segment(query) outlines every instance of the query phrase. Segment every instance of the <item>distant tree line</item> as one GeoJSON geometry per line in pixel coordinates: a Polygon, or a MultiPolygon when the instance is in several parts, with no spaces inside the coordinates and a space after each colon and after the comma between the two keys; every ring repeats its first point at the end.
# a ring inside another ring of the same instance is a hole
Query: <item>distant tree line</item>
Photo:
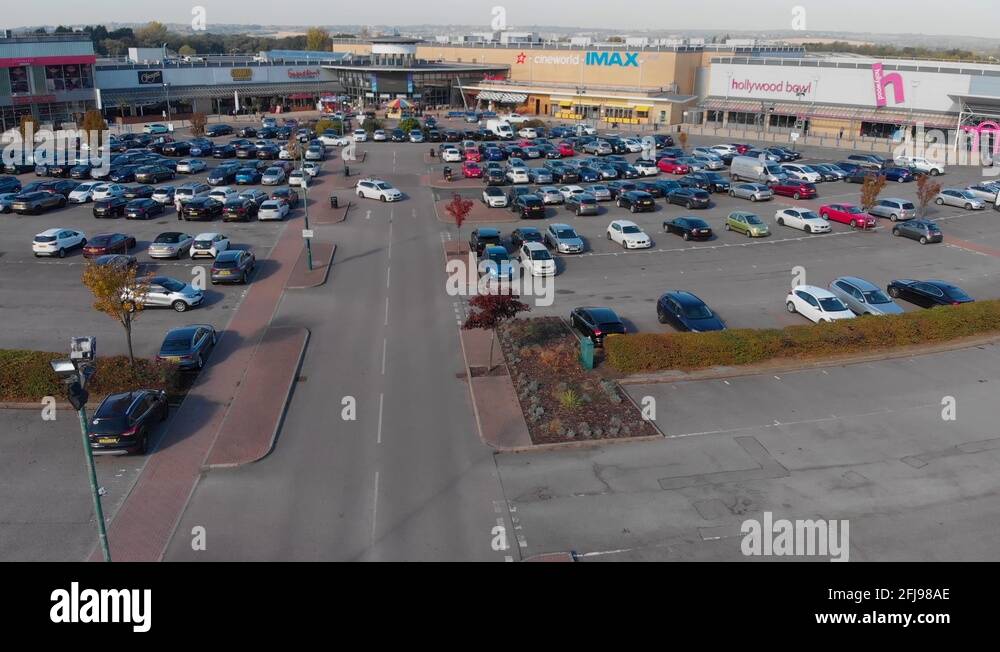
{"type": "Polygon", "coordinates": [[[823,52],[843,52],[875,57],[889,57],[919,59],[930,59],[978,61],[987,62],[998,60],[996,56],[957,48],[947,49],[938,49],[923,47],[865,44],[856,44],[840,41],[812,43],[805,44],[805,50],[823,52]]]}
{"type": "MultiPolygon", "coordinates": [[[[167,49],[182,54],[251,54],[274,49],[304,50],[309,49],[327,50],[331,45],[331,37],[326,31],[319,28],[311,28],[307,34],[280,38],[251,36],[242,34],[215,34],[208,32],[200,32],[183,34],[171,31],[161,23],[153,21],[139,28],[128,27],[109,30],[103,25],[94,25],[76,29],[60,25],[53,32],[59,34],[79,33],[88,35],[97,53],[104,56],[120,56],[126,54],[129,47],[161,47],[166,44],[167,49]]],[[[345,38],[353,35],[340,33],[335,38],[345,38]]],[[[48,33],[43,27],[34,31],[40,34],[48,33]]]]}

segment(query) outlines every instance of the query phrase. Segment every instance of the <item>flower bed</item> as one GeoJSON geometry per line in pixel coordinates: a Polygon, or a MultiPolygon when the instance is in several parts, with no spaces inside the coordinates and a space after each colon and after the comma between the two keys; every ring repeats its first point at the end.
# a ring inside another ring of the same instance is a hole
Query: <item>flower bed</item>
{"type": "Polygon", "coordinates": [[[626,396],[615,381],[601,376],[598,372],[583,369],[578,358],[579,347],[577,338],[560,319],[553,317],[509,321],[498,330],[499,339],[533,444],[562,443],[585,440],[615,439],[657,435],[658,431],[647,421],[643,420],[640,412],[626,396]]]}

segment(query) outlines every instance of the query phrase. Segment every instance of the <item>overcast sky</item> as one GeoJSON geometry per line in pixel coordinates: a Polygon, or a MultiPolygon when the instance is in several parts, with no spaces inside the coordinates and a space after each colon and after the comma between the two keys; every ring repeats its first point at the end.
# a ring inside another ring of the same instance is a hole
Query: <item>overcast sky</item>
{"type": "Polygon", "coordinates": [[[505,7],[510,28],[534,24],[611,28],[626,31],[644,27],[659,29],[777,30],[791,29],[794,7],[804,7],[807,30],[940,34],[997,37],[995,14],[999,0],[905,0],[889,3],[878,0],[630,0],[624,2],[588,0],[462,0],[434,0],[363,2],[319,0],[295,0],[292,4],[270,0],[162,0],[147,2],[119,0],[48,0],[42,3],[7,2],[0,22],[7,27],[61,23],[73,24],[158,21],[176,23],[189,23],[193,6],[205,6],[209,31],[212,22],[275,25],[310,24],[480,24],[488,30],[493,6],[505,7]]]}

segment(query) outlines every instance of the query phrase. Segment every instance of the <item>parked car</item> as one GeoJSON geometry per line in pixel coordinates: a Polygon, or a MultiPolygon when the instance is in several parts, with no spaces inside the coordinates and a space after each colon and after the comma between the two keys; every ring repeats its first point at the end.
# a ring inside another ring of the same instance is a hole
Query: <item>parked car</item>
{"type": "Polygon", "coordinates": [[[833,181],[844,180],[846,177],[846,173],[834,165],[830,164],[820,164],[814,163],[809,166],[810,167],[821,175],[821,181],[833,181]]]}
{"type": "Polygon", "coordinates": [[[143,455],[149,451],[151,432],[158,423],[166,420],[170,411],[165,392],[161,390],[140,389],[127,392],[111,394],[103,399],[93,414],[87,429],[89,446],[94,453],[138,454],[143,455]]]}
{"type": "Polygon", "coordinates": [[[905,300],[916,305],[927,308],[945,305],[955,305],[975,301],[959,287],[941,280],[928,280],[924,281],[904,279],[890,281],[887,287],[887,292],[892,298],[905,300]]]}
{"type": "Polygon", "coordinates": [[[916,173],[924,173],[934,177],[945,173],[945,166],[937,161],[932,161],[924,157],[902,156],[897,156],[894,160],[895,166],[907,168],[916,173]]]}
{"type": "Polygon", "coordinates": [[[245,167],[237,170],[233,180],[237,185],[255,185],[261,183],[261,173],[255,168],[245,167]]]}
{"type": "Polygon", "coordinates": [[[533,193],[529,194],[517,195],[510,204],[510,209],[522,219],[539,218],[544,218],[546,214],[545,206],[542,200],[538,195],[533,193]]]}
{"type": "Polygon", "coordinates": [[[147,252],[151,258],[171,258],[178,259],[185,254],[190,254],[190,250],[194,242],[194,238],[188,234],[180,232],[164,232],[156,236],[149,246],[147,252]]]}
{"type": "Polygon", "coordinates": [[[242,250],[231,249],[220,252],[215,258],[212,264],[210,278],[212,284],[235,282],[242,284],[246,284],[255,267],[255,256],[250,250],[242,250]]]}
{"type": "Polygon", "coordinates": [[[876,222],[875,218],[864,212],[861,208],[851,204],[836,203],[822,206],[819,210],[819,214],[821,218],[849,225],[852,229],[859,228],[866,229],[876,227],[876,222]]]}
{"type": "Polygon", "coordinates": [[[818,183],[824,180],[822,173],[814,168],[810,165],[795,163],[784,163],[780,165],[790,179],[798,181],[804,181],[810,183],[818,183]]]}
{"type": "Polygon", "coordinates": [[[624,323],[612,309],[604,307],[594,307],[589,306],[574,308],[570,314],[570,325],[590,339],[597,346],[602,346],[606,338],[613,335],[623,335],[627,333],[624,323]]]}
{"type": "Polygon", "coordinates": [[[798,285],[786,296],[786,308],[789,313],[798,313],[815,323],[828,322],[844,319],[852,319],[856,316],[838,297],[828,290],[820,287],[808,285],[798,285]]]}
{"type": "Polygon", "coordinates": [[[199,221],[204,220],[210,221],[216,217],[220,217],[222,213],[222,203],[216,199],[206,196],[198,196],[183,202],[182,217],[184,221],[197,220],[199,221]]]}
{"type": "Polygon", "coordinates": [[[658,321],[662,324],[670,324],[676,329],[683,332],[704,332],[726,330],[726,323],[704,303],[701,299],[691,292],[679,290],[665,292],[658,300],[656,308],[658,321]]]}
{"type": "Polygon", "coordinates": [[[98,234],[92,237],[82,249],[83,258],[93,258],[109,254],[128,254],[130,250],[136,246],[136,240],[134,236],[118,233],[110,233],[106,234],[98,234]]]}
{"type": "Polygon", "coordinates": [[[150,198],[138,198],[128,202],[125,208],[125,219],[150,219],[156,215],[162,215],[165,209],[164,205],[150,198]]]}
{"type": "Polygon", "coordinates": [[[62,258],[72,249],[84,247],[87,243],[87,238],[83,232],[60,227],[48,229],[34,236],[32,243],[32,249],[35,257],[43,256],[55,256],[62,258]]]}
{"type": "Polygon", "coordinates": [[[193,174],[201,172],[207,169],[207,164],[202,159],[183,159],[178,162],[176,172],[186,174],[193,174]]]}
{"type": "Polygon", "coordinates": [[[477,256],[481,257],[487,246],[498,246],[502,245],[500,230],[489,227],[481,227],[483,228],[474,229],[470,235],[470,250],[474,251],[477,256]]]}
{"type": "Polygon", "coordinates": [[[878,287],[866,280],[851,276],[844,276],[836,278],[829,286],[830,291],[857,315],[878,315],[901,314],[904,310],[889,297],[878,287]]]}
{"type": "Polygon", "coordinates": [[[905,237],[916,240],[923,245],[931,243],[938,243],[943,241],[943,235],[938,225],[930,220],[913,219],[909,221],[899,223],[893,226],[892,231],[892,235],[898,237],[905,237]]]}
{"type": "Polygon", "coordinates": [[[675,204],[684,206],[689,210],[696,208],[708,208],[710,204],[710,194],[706,191],[695,188],[687,188],[679,187],[667,193],[666,199],[669,204],[675,204]]]}
{"type": "Polygon", "coordinates": [[[584,250],[584,243],[582,239],[570,225],[562,223],[554,223],[549,225],[545,232],[544,237],[545,244],[548,248],[555,249],[558,253],[582,253],[584,250]]]}
{"type": "Polygon", "coordinates": [[[82,183],[73,190],[70,193],[67,199],[71,203],[87,203],[93,200],[93,192],[96,187],[100,185],[100,182],[90,182],[82,183]]]}
{"type": "Polygon", "coordinates": [[[681,177],[677,182],[683,187],[689,187],[698,188],[713,193],[729,193],[731,185],[729,181],[716,172],[708,171],[697,171],[681,177]]]}
{"type": "Polygon", "coordinates": [[[63,208],[67,203],[67,198],[63,195],[42,191],[37,192],[23,192],[17,195],[12,203],[12,212],[19,214],[40,214],[52,208],[63,208]]]}
{"type": "Polygon", "coordinates": [[[205,360],[214,348],[217,341],[217,334],[215,328],[208,324],[194,324],[172,329],[166,333],[157,356],[157,360],[176,363],[181,369],[190,369],[199,370],[203,368],[205,360]]]}
{"type": "Polygon", "coordinates": [[[600,212],[597,199],[594,195],[589,192],[582,192],[577,194],[572,194],[564,199],[564,205],[565,209],[572,212],[578,216],[589,215],[596,215],[600,212]]]}
{"type": "Polygon", "coordinates": [[[220,253],[228,249],[230,244],[228,237],[220,233],[211,232],[207,232],[196,235],[190,249],[190,258],[207,257],[215,258],[220,253]]]}
{"type": "Polygon", "coordinates": [[[936,205],[945,205],[961,207],[967,210],[981,210],[985,208],[985,202],[970,191],[964,189],[954,188],[947,188],[940,191],[935,200],[936,205]]]}
{"type": "Polygon", "coordinates": [[[609,225],[606,232],[607,239],[620,245],[625,249],[631,249],[650,248],[652,245],[652,239],[635,223],[628,220],[614,220],[609,225]]]}
{"type": "Polygon", "coordinates": [[[893,198],[880,199],[868,212],[873,216],[887,218],[894,222],[898,221],[914,219],[916,216],[916,208],[913,202],[905,199],[893,198]]]}
{"type": "Polygon", "coordinates": [[[710,225],[705,221],[698,218],[690,217],[679,217],[663,221],[662,225],[664,233],[670,233],[679,235],[685,240],[706,240],[711,238],[713,234],[710,225]]]}
{"type": "Polygon", "coordinates": [[[483,203],[490,207],[503,208],[508,207],[508,198],[502,190],[494,186],[487,186],[482,193],[482,199],[483,203]]]}
{"type": "Polygon", "coordinates": [[[753,202],[769,200],[773,198],[774,194],[769,185],[754,183],[737,183],[730,188],[729,195],[733,197],[751,200],[753,202]]]}
{"type": "Polygon", "coordinates": [[[817,189],[815,185],[811,183],[803,181],[788,179],[771,185],[771,189],[774,194],[791,197],[796,200],[803,199],[811,199],[817,196],[817,189]]]}
{"type": "Polygon", "coordinates": [[[799,208],[779,209],[775,214],[775,222],[779,225],[786,226],[804,231],[807,233],[826,233],[831,231],[831,226],[815,212],[807,209],[799,208]]]}
{"type": "Polygon", "coordinates": [[[748,237],[762,237],[770,235],[769,227],[755,214],[743,211],[734,211],[728,215],[724,224],[725,230],[732,231],[746,235],[748,237]]]}
{"type": "Polygon", "coordinates": [[[540,230],[535,227],[520,227],[511,232],[511,249],[516,250],[521,248],[523,244],[531,242],[544,245],[544,238],[540,230]]]}
{"type": "Polygon", "coordinates": [[[150,198],[164,205],[173,205],[175,194],[175,187],[171,185],[166,185],[164,186],[160,186],[156,188],[150,198]]]}
{"type": "Polygon", "coordinates": [[[376,199],[385,202],[398,201],[403,198],[402,193],[387,182],[373,178],[359,180],[356,185],[356,193],[358,197],[376,199]]]}
{"type": "Polygon", "coordinates": [[[95,218],[116,217],[124,217],[126,208],[130,201],[119,195],[113,195],[107,198],[96,200],[93,206],[92,213],[95,218]]]}
{"type": "Polygon", "coordinates": [[[130,199],[151,198],[153,193],[155,192],[155,187],[147,184],[140,184],[142,185],[129,186],[125,187],[123,195],[125,198],[130,199]]]}
{"type": "Polygon", "coordinates": [[[681,175],[691,173],[691,168],[687,165],[680,163],[675,159],[664,157],[657,160],[657,166],[660,171],[671,174],[681,175]]]}
{"type": "Polygon", "coordinates": [[[279,199],[272,199],[266,201],[261,204],[257,212],[257,218],[259,221],[272,220],[282,220],[290,213],[290,208],[287,202],[279,199]]]}
{"type": "Polygon", "coordinates": [[[616,200],[616,205],[621,208],[626,208],[632,213],[655,211],[656,207],[654,197],[648,193],[637,190],[629,190],[618,194],[616,200]]]}

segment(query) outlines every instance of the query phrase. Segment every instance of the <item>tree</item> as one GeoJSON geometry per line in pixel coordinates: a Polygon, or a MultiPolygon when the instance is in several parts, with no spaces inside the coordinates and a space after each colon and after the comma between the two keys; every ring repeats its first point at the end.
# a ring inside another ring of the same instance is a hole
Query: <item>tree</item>
{"type": "Polygon", "coordinates": [[[92,144],[102,145],[108,129],[108,125],[100,110],[92,109],[85,113],[81,122],[81,129],[87,133],[88,142],[92,144]]]}
{"type": "Polygon", "coordinates": [[[177,51],[180,56],[190,56],[196,54],[196,50],[186,43],[180,47],[177,51]]]}
{"type": "Polygon", "coordinates": [[[678,141],[680,145],[681,149],[685,149],[688,141],[688,133],[682,130],[678,134],[678,141]]]}
{"type": "Polygon", "coordinates": [[[470,299],[469,304],[473,310],[461,328],[466,330],[480,328],[491,330],[491,340],[488,372],[493,371],[493,353],[496,336],[495,330],[503,323],[515,317],[521,312],[530,311],[530,306],[518,300],[514,294],[500,292],[495,294],[478,294],[470,299]]]}
{"type": "Polygon", "coordinates": [[[152,21],[135,31],[135,38],[140,44],[150,47],[159,47],[169,39],[171,35],[165,25],[157,21],[152,21]]]}
{"type": "Polygon", "coordinates": [[[320,119],[317,122],[314,128],[314,133],[318,136],[322,135],[326,130],[331,129],[339,134],[343,135],[343,124],[340,120],[320,119]]]}
{"type": "Polygon", "coordinates": [[[114,39],[108,38],[110,39],[105,39],[100,42],[100,48],[109,56],[116,57],[122,55],[126,50],[128,46],[126,42],[122,40],[114,39]]]}
{"type": "Polygon", "coordinates": [[[306,49],[310,51],[325,51],[330,49],[332,45],[331,37],[327,31],[318,27],[312,27],[308,29],[306,36],[306,49]]]}
{"type": "Polygon", "coordinates": [[[456,225],[457,237],[460,247],[461,239],[461,227],[472,208],[475,203],[471,200],[467,199],[456,192],[445,208],[447,213],[452,217],[456,225]]]}
{"type": "Polygon", "coordinates": [[[918,205],[921,217],[925,216],[927,207],[936,197],[941,192],[942,188],[941,184],[933,180],[927,174],[918,174],[916,180],[918,205]]]}
{"type": "Polygon", "coordinates": [[[190,117],[190,130],[192,135],[200,137],[204,135],[207,122],[207,118],[205,114],[200,112],[195,112],[190,117]]]}
{"type": "Polygon", "coordinates": [[[19,130],[25,147],[29,148],[33,146],[33,136],[29,137],[28,132],[37,133],[38,128],[38,124],[35,118],[31,115],[24,115],[20,117],[19,130]]]}
{"type": "Polygon", "coordinates": [[[400,129],[405,133],[415,129],[420,130],[421,126],[418,120],[412,117],[402,118],[397,126],[400,129]]]}
{"type": "Polygon", "coordinates": [[[887,182],[885,176],[881,174],[869,174],[864,177],[861,189],[860,198],[860,206],[865,212],[869,211],[876,205],[879,196],[885,187],[887,182]]]}
{"type": "Polygon", "coordinates": [[[299,140],[297,135],[293,133],[289,138],[285,146],[286,151],[290,154],[290,160],[295,161],[303,157],[302,144],[299,140]]]}
{"type": "Polygon", "coordinates": [[[130,362],[134,373],[135,365],[132,338],[132,324],[142,312],[149,289],[149,281],[145,278],[138,278],[136,266],[110,264],[100,265],[91,261],[86,264],[83,271],[82,282],[94,296],[93,308],[118,321],[125,330],[130,362]]]}

